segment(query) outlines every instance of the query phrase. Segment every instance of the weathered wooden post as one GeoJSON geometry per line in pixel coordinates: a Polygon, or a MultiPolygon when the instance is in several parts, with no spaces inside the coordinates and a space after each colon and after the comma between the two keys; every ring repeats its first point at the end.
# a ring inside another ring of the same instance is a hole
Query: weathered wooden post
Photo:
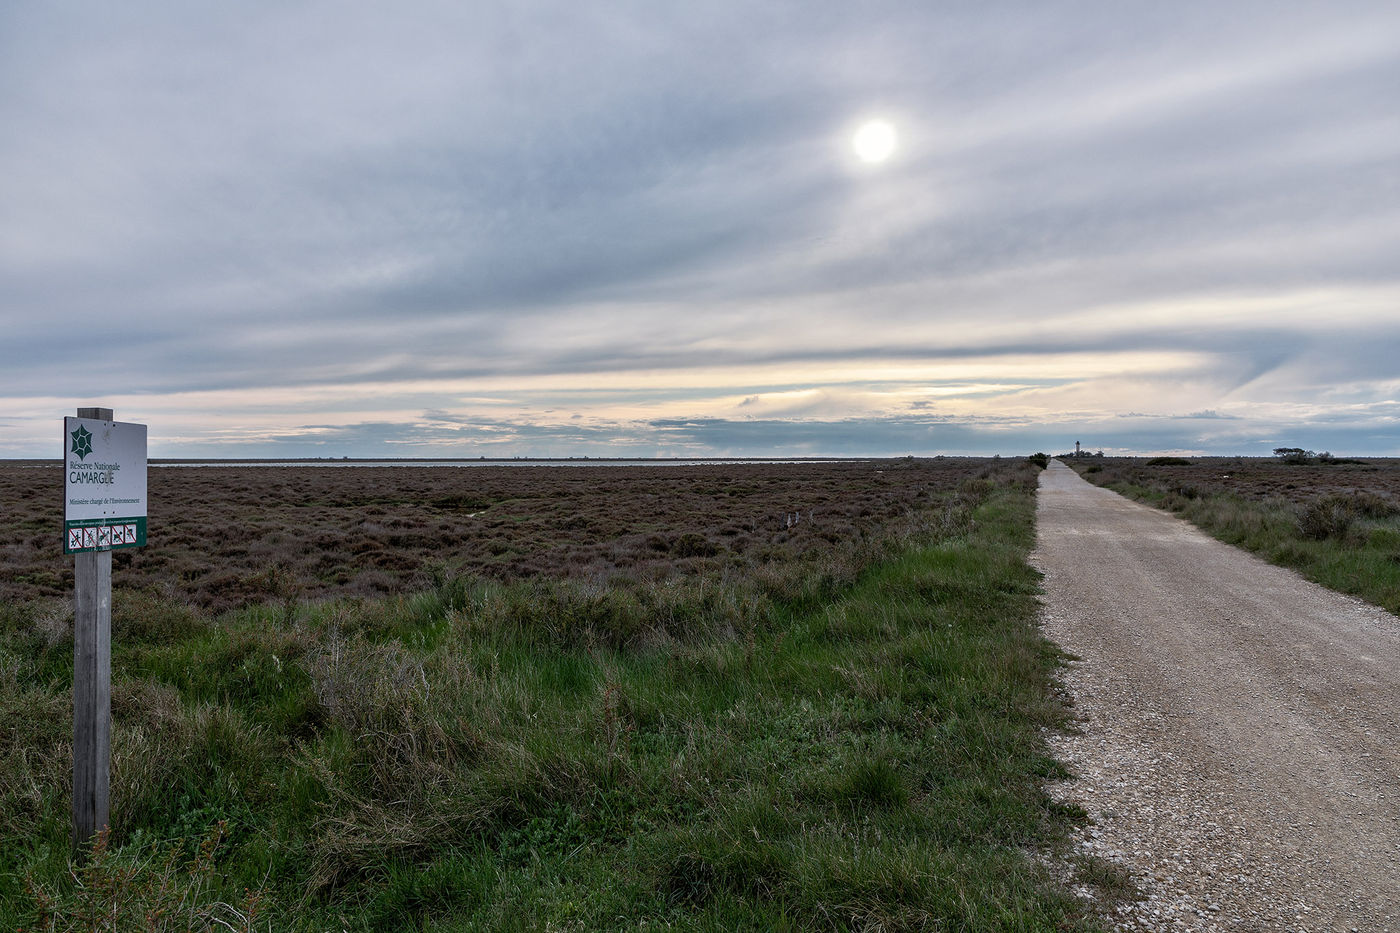
{"type": "Polygon", "coordinates": [[[75,576],[73,797],[73,847],[77,853],[110,823],[111,675],[111,550],[146,544],[146,426],[115,423],[111,409],[79,408],[76,418],[65,418],[64,457],[65,493],[65,552],[75,554],[75,576]]]}
{"type": "Polygon", "coordinates": [[[110,736],[110,621],[111,552],[84,552],[75,556],[74,704],[73,821],[73,842],[75,849],[88,842],[97,831],[109,824],[110,736]]]}

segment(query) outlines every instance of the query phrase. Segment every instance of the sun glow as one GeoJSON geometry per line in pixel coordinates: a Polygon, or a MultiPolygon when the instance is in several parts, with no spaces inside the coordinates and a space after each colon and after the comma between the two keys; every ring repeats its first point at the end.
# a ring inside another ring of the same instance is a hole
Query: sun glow
{"type": "Polygon", "coordinates": [[[892,156],[898,144],[898,137],[893,125],[883,120],[871,120],[861,125],[852,138],[852,146],[857,157],[866,164],[876,164],[884,162],[892,156]]]}

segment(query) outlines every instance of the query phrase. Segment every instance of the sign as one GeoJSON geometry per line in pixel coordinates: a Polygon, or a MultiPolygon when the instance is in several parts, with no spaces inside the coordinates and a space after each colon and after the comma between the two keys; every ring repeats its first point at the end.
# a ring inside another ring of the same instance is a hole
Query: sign
{"type": "Polygon", "coordinates": [[[65,509],[64,552],[106,551],[145,545],[147,526],[147,425],[66,416],[64,422],[65,509]]]}

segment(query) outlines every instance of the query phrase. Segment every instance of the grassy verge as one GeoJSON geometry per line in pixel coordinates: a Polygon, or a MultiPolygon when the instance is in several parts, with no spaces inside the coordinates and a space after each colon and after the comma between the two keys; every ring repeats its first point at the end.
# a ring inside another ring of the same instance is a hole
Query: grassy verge
{"type": "Polygon", "coordinates": [[[1034,497],[1028,474],[1007,472],[938,494],[882,539],[857,541],[838,559],[757,569],[743,578],[709,577],[605,587],[545,580],[503,584],[453,577],[418,595],[382,601],[279,605],[213,620],[153,603],[120,609],[114,672],[114,828],[83,869],[73,871],[66,852],[70,645],[50,609],[11,606],[0,619],[0,926],[5,929],[864,930],[1072,930],[1097,928],[1042,853],[1054,851],[1076,814],[1053,805],[1040,786],[1060,773],[1041,736],[1065,721],[1050,688],[1058,656],[1035,628],[1037,578],[1024,559],[1033,542],[1034,497]]]}
{"type": "Polygon", "coordinates": [[[1272,563],[1296,570],[1315,583],[1358,597],[1400,615],[1400,503],[1389,495],[1358,488],[1325,489],[1298,501],[1278,495],[1249,496],[1214,489],[1173,477],[1170,463],[1127,467],[1104,467],[1067,461],[1089,480],[1137,500],[1173,512],[1222,541],[1252,551],[1272,563]]]}

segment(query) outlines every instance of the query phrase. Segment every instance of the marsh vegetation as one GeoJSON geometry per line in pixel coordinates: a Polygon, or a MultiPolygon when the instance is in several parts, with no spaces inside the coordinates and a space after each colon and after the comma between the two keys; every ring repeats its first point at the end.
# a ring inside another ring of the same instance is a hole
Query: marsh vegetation
{"type": "MultiPolygon", "coordinates": [[[[9,929],[239,929],[766,930],[1095,929],[1057,849],[1078,813],[1051,803],[1041,785],[1062,774],[1043,738],[1066,721],[1052,686],[1059,655],[1035,627],[1037,576],[1025,563],[1033,538],[1035,467],[1022,461],[897,461],[863,466],[727,467],[689,472],[512,471],[506,476],[349,472],[322,477],[265,472],[155,475],[151,547],[122,562],[115,602],[113,827],[84,867],[74,869],[67,849],[71,643],[64,600],[37,587],[0,609],[0,913],[9,929]],[[207,549],[187,539],[195,522],[224,515],[245,531],[207,549]],[[192,564],[228,555],[220,572],[247,584],[215,587],[187,577],[192,564]],[[316,542],[332,536],[339,566],[324,567],[316,542]]],[[[1101,865],[1078,864],[1083,879],[1116,878],[1101,865]]]]}
{"type": "MultiPolygon", "coordinates": [[[[727,569],[740,571],[847,548],[986,467],[981,461],[942,459],[661,467],[579,467],[151,468],[149,475],[150,520],[149,547],[114,553],[114,576],[121,587],[214,613],[268,601],[371,597],[408,593],[433,584],[446,572],[502,581],[541,578],[599,582],[655,581],[727,569]]],[[[53,545],[62,512],[60,467],[56,464],[27,467],[0,465],[0,498],[11,535],[0,547],[0,560],[8,571],[0,580],[0,600],[21,601],[72,594],[72,565],[53,545]]]]}

